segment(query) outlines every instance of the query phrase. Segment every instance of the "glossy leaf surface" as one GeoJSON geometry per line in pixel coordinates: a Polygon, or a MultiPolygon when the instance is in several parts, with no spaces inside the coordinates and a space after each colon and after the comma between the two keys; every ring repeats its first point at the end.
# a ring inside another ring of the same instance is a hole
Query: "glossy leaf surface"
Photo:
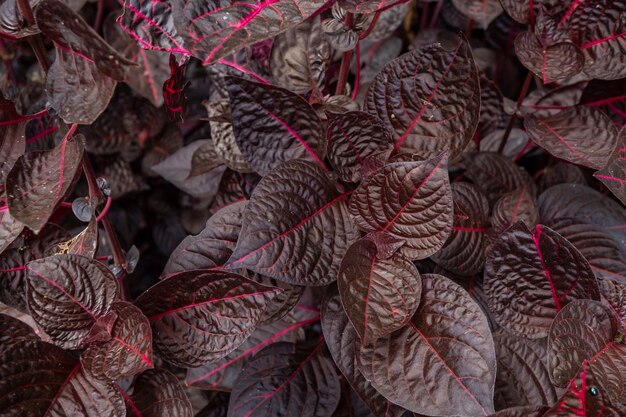
{"type": "Polygon", "coordinates": [[[161,369],[152,369],[144,372],[137,377],[133,386],[133,391],[130,397],[130,402],[127,398],[127,417],[157,417],[164,416],[191,417],[194,415],[192,406],[183,387],[177,377],[168,371],[161,369]]]}

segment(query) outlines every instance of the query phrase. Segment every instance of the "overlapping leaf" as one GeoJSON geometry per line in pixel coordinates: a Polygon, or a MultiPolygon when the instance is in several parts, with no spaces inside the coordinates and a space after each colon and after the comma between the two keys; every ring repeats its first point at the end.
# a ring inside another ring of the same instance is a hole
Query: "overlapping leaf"
{"type": "Polygon", "coordinates": [[[56,248],[56,254],[74,254],[92,258],[94,257],[97,249],[98,239],[98,224],[95,217],[92,217],[87,226],[79,233],[77,235],[66,241],[57,243],[56,248]]]}
{"type": "Polygon", "coordinates": [[[362,1],[352,0],[340,0],[339,3],[345,10],[362,14],[367,13],[371,13],[379,11],[393,6],[401,2],[397,0],[366,0],[362,1]]]}
{"type": "Polygon", "coordinates": [[[246,268],[267,276],[297,285],[326,285],[336,280],[339,265],[349,245],[358,239],[359,235],[349,216],[345,201],[348,193],[339,194],[320,168],[308,161],[288,161],[280,165],[263,178],[256,187],[244,211],[242,228],[236,248],[226,266],[230,268],[246,268]]]}
{"type": "Polygon", "coordinates": [[[452,3],[456,8],[468,17],[479,23],[485,30],[491,22],[503,12],[503,10],[499,0],[453,0],[452,3]]]}
{"type": "Polygon", "coordinates": [[[625,205],[626,205],[626,128],[623,128],[618,135],[617,145],[612,152],[606,165],[599,171],[593,175],[598,179],[625,205]]]}
{"type": "Polygon", "coordinates": [[[492,205],[502,196],[532,182],[530,177],[527,172],[507,158],[495,152],[483,152],[471,155],[467,159],[466,175],[479,189],[487,198],[492,205]]]}
{"type": "Polygon", "coordinates": [[[191,417],[194,415],[192,406],[183,387],[176,376],[169,372],[163,369],[152,369],[144,372],[138,376],[133,385],[133,391],[130,397],[124,396],[127,403],[127,411],[126,415],[129,417],[159,417],[164,416],[191,417]]]}
{"type": "Polygon", "coordinates": [[[493,209],[491,220],[493,226],[496,230],[503,231],[518,221],[523,221],[529,227],[534,227],[538,221],[539,217],[536,199],[529,186],[524,186],[512,192],[506,194],[497,201],[493,209]]]}
{"type": "Polygon", "coordinates": [[[215,148],[215,151],[221,160],[230,168],[236,171],[246,173],[254,171],[242,153],[237,144],[232,124],[232,118],[230,110],[230,101],[226,99],[221,100],[207,101],[203,103],[207,110],[211,131],[211,138],[215,148]]]}
{"type": "Polygon", "coordinates": [[[454,50],[448,51],[438,44],[418,49],[403,55],[391,62],[376,76],[367,93],[364,107],[367,112],[380,118],[392,134],[394,141],[394,152],[403,149],[418,153],[424,159],[435,157],[447,150],[451,159],[461,153],[471,139],[478,124],[479,114],[480,93],[478,73],[467,41],[462,38],[454,50]]]}
{"type": "Polygon", "coordinates": [[[435,253],[443,246],[451,231],[453,220],[452,212],[453,208],[447,169],[447,158],[445,154],[429,160],[418,162],[398,162],[387,164],[373,175],[362,182],[351,198],[350,211],[360,229],[366,232],[385,232],[397,238],[404,239],[407,243],[399,250],[411,260],[426,258],[435,253]]]}
{"type": "Polygon", "coordinates": [[[357,352],[357,364],[364,375],[380,393],[395,403],[417,413],[432,415],[488,415],[494,412],[493,393],[496,374],[496,359],[493,341],[487,320],[480,308],[459,285],[440,275],[423,275],[422,297],[417,312],[407,326],[387,337],[371,341],[357,352]]]}
{"type": "Polygon", "coordinates": [[[603,304],[608,307],[611,311],[621,322],[622,328],[626,328],[626,283],[618,282],[606,279],[599,279],[599,286],[602,297],[603,304]]]}
{"type": "Polygon", "coordinates": [[[13,166],[18,159],[25,151],[25,130],[27,121],[21,119],[19,114],[16,111],[13,103],[0,97],[0,116],[5,122],[12,119],[16,121],[13,123],[0,125],[0,192],[4,189],[6,179],[13,166]]]}
{"type": "Polygon", "coordinates": [[[199,270],[175,274],[150,288],[137,299],[136,304],[148,318],[153,330],[153,343],[165,360],[180,367],[196,367],[225,356],[240,345],[254,330],[268,304],[281,289],[263,286],[236,274],[220,271],[205,271],[199,270]]]}
{"type": "Polygon", "coordinates": [[[547,336],[551,322],[560,310],[570,302],[577,299],[588,299],[599,300],[600,296],[596,278],[587,261],[575,247],[552,229],[538,224],[532,231],[522,222],[517,222],[501,234],[489,253],[485,265],[484,285],[490,309],[501,326],[530,338],[541,338],[547,336]]]}
{"type": "Polygon", "coordinates": [[[12,217],[9,211],[7,206],[0,208],[0,254],[19,236],[22,231],[24,227],[23,223],[16,219],[12,217]]]}

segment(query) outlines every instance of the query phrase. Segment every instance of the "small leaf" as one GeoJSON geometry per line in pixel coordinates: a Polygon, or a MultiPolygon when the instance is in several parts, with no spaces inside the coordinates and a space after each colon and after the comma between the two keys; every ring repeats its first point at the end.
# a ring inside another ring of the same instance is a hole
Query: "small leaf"
{"type": "Polygon", "coordinates": [[[528,173],[509,159],[495,152],[481,152],[467,157],[467,164],[466,175],[479,189],[487,198],[491,204],[495,203],[501,196],[533,182],[528,173]]]}
{"type": "Polygon", "coordinates": [[[538,223],[539,217],[536,200],[529,186],[524,186],[503,196],[497,201],[493,209],[491,221],[494,228],[499,231],[503,231],[518,221],[523,221],[529,227],[533,227],[538,223]]]}
{"type": "Polygon", "coordinates": [[[167,112],[171,120],[182,122],[185,116],[187,100],[185,90],[188,85],[185,81],[186,72],[189,62],[185,59],[179,64],[175,55],[171,54],[169,59],[170,75],[168,79],[163,83],[162,94],[167,112]]]}
{"type": "Polygon", "coordinates": [[[254,330],[268,304],[281,289],[263,286],[236,274],[220,271],[205,271],[199,270],[183,272],[173,275],[151,287],[137,299],[136,304],[147,316],[153,330],[153,343],[165,360],[179,367],[196,367],[223,357],[239,346],[254,330]]]}
{"type": "Polygon", "coordinates": [[[133,385],[133,391],[130,398],[126,397],[127,405],[127,417],[160,417],[164,416],[181,417],[191,417],[194,415],[192,406],[183,387],[176,376],[163,369],[152,369],[144,372],[138,376],[133,385]]]}

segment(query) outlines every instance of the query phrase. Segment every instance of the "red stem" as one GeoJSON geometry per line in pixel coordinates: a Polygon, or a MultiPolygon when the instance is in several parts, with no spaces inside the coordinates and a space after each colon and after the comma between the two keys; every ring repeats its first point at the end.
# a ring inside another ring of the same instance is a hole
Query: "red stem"
{"type": "Polygon", "coordinates": [[[104,6],[105,0],[98,0],[97,5],[97,10],[94,25],[94,31],[99,32],[101,28],[103,19],[104,17],[104,6]]]}
{"type": "MultiPolygon", "coordinates": [[[[339,76],[336,88],[335,95],[343,95],[345,91],[345,87],[348,78],[350,66],[350,62],[353,54],[353,50],[348,50],[343,53],[342,59],[340,67],[339,76]]],[[[347,13],[344,23],[349,28],[351,28],[353,24],[353,13],[347,13]]]]}
{"type": "Polygon", "coordinates": [[[361,67],[360,40],[358,40],[355,49],[355,80],[354,89],[352,95],[352,100],[356,100],[359,90],[360,85],[361,67]]]}
{"type": "Polygon", "coordinates": [[[113,199],[109,196],[108,196],[106,201],[105,206],[96,219],[97,222],[101,222],[103,219],[107,214],[111,206],[112,200],[113,199]]]}
{"type": "Polygon", "coordinates": [[[435,27],[438,18],[443,5],[443,0],[438,0],[435,10],[431,18],[429,28],[432,29],[435,27]]]}
{"type": "Polygon", "coordinates": [[[426,29],[428,13],[429,11],[429,2],[424,2],[426,3],[422,3],[422,9],[420,23],[420,31],[422,31],[426,29]]]}
{"type": "Polygon", "coordinates": [[[502,140],[498,149],[498,153],[503,153],[503,151],[507,142],[516,120],[519,109],[528,92],[529,87],[533,77],[532,73],[529,71],[523,85],[518,97],[516,104],[515,110],[509,121],[502,140]]]}
{"type": "Polygon", "coordinates": [[[366,30],[359,35],[359,40],[362,40],[369,36],[375,27],[380,15],[380,12],[376,12],[373,17],[372,22],[371,20],[370,24],[366,30]]]}

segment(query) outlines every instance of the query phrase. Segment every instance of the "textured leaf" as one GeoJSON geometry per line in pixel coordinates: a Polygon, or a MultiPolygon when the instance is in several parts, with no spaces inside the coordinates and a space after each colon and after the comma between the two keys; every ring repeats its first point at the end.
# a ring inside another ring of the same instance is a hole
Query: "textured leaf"
{"type": "Polygon", "coordinates": [[[244,211],[242,228],[236,248],[226,266],[231,269],[246,268],[267,276],[296,285],[323,286],[335,281],[341,260],[347,249],[359,236],[349,217],[345,201],[348,193],[339,194],[320,168],[307,161],[288,161],[280,165],[263,178],[256,187],[244,211]]]}
{"type": "Polygon", "coordinates": [[[535,197],[528,186],[524,186],[514,191],[506,194],[496,202],[492,213],[491,222],[494,228],[499,231],[503,231],[518,221],[523,221],[529,227],[533,227],[538,223],[539,217],[537,205],[535,197]]]}
{"type": "Polygon", "coordinates": [[[489,204],[485,197],[480,193],[476,187],[468,183],[453,183],[451,186],[454,209],[453,227],[450,236],[441,250],[431,256],[431,259],[444,268],[459,275],[470,276],[479,272],[483,269],[484,261],[484,251],[485,237],[489,230],[489,204]]]}
{"type": "Polygon", "coordinates": [[[113,95],[116,85],[115,81],[101,73],[93,62],[59,47],[56,47],[56,58],[49,70],[46,83],[46,88],[50,104],[54,108],[65,123],[92,124],[102,113],[107,107],[113,95]],[[84,103],[90,103],[87,107],[84,103]]]}
{"type": "Polygon", "coordinates": [[[131,377],[149,368],[154,367],[152,360],[152,336],[149,322],[140,310],[130,303],[119,301],[111,304],[111,310],[117,314],[117,318],[111,330],[111,340],[101,344],[92,344],[81,354],[81,362],[86,372],[97,379],[114,381],[123,378],[131,377]]]}
{"type": "Polygon", "coordinates": [[[371,341],[357,352],[357,364],[364,375],[380,393],[395,403],[417,413],[433,415],[487,415],[493,412],[493,392],[496,373],[496,360],[493,341],[487,320],[480,308],[459,285],[440,275],[422,275],[422,297],[417,312],[407,326],[387,337],[371,341]]]}
{"type": "Polygon", "coordinates": [[[590,299],[599,300],[600,295],[596,279],[587,261],[575,247],[560,235],[546,226],[538,225],[531,231],[523,222],[517,222],[501,234],[487,256],[484,279],[484,286],[490,309],[501,326],[530,338],[541,338],[547,336],[550,324],[558,312],[571,301],[578,299],[590,299]]]}
{"type": "Polygon", "coordinates": [[[579,104],[583,104],[589,106],[596,107],[605,112],[618,126],[623,124],[624,114],[626,111],[626,79],[622,78],[617,80],[608,81],[602,80],[592,80],[587,83],[580,99],[579,104]]]}
{"type": "Polygon", "coordinates": [[[276,342],[297,342],[304,338],[303,326],[317,322],[318,318],[296,322],[284,319],[257,327],[250,337],[240,346],[225,357],[221,359],[198,368],[191,368],[187,370],[186,385],[204,389],[213,390],[217,389],[231,391],[234,383],[244,367],[254,354],[266,346],[276,342]]]}
{"type": "Polygon", "coordinates": [[[458,10],[471,19],[477,22],[485,29],[488,27],[491,22],[503,12],[502,6],[498,0],[453,0],[452,3],[458,10]]]}
{"type": "Polygon", "coordinates": [[[543,191],[557,184],[567,184],[565,183],[587,185],[587,181],[584,173],[579,166],[565,162],[557,162],[550,166],[541,177],[539,183],[539,190],[543,191]]]}
{"type": "Polygon", "coordinates": [[[37,341],[39,338],[33,329],[29,325],[18,319],[5,314],[0,314],[0,356],[4,355],[7,350],[13,349],[14,346],[26,344],[31,341],[37,341]]]}
{"type": "Polygon", "coordinates": [[[338,277],[338,287],[345,310],[363,344],[380,337],[386,336],[407,324],[417,309],[421,293],[421,280],[417,268],[407,259],[397,253],[386,259],[382,260],[378,259],[376,244],[369,240],[363,239],[354,243],[347,251],[341,264],[338,277]]]}
{"type": "Polygon", "coordinates": [[[555,82],[563,82],[577,75],[583,69],[585,60],[582,52],[577,46],[572,43],[566,42],[561,42],[549,45],[543,45],[536,34],[529,32],[523,32],[515,38],[515,52],[518,58],[524,66],[539,77],[540,77],[544,84],[555,82]]]}
{"type": "Polygon", "coordinates": [[[259,174],[264,175],[279,164],[288,160],[301,158],[316,162],[321,168],[326,169],[323,160],[325,152],[324,129],[316,113],[306,101],[296,94],[282,88],[250,81],[235,77],[226,77],[226,83],[230,97],[233,132],[238,146],[248,162],[259,174]]]}
{"type": "MultiPolygon", "coordinates": [[[[0,35],[9,39],[19,39],[39,33],[39,29],[36,24],[28,25],[23,16],[16,0],[12,0],[8,1],[5,1],[0,4],[0,35]]],[[[29,1],[30,5],[33,6],[35,2],[33,1],[29,1]]]]}
{"type": "Polygon", "coordinates": [[[354,111],[341,114],[331,113],[326,113],[329,122],[327,136],[328,159],[342,179],[349,182],[358,182],[362,177],[366,177],[383,166],[393,146],[390,134],[387,129],[378,118],[367,113],[358,111],[354,111]]]}
{"type": "Polygon", "coordinates": [[[626,206],[626,128],[622,128],[618,136],[617,145],[613,151],[606,165],[599,171],[594,174],[594,177],[598,179],[626,206]]]}
{"type": "MultiPolygon", "coordinates": [[[[516,158],[526,147],[530,140],[527,133],[523,129],[513,128],[510,133],[503,151],[502,155],[512,159],[516,158]]],[[[497,152],[505,133],[505,129],[497,129],[482,138],[479,145],[479,150],[482,152],[497,152]]]]}
{"type": "Polygon", "coordinates": [[[246,206],[246,202],[238,202],[225,207],[217,212],[207,220],[205,228],[197,235],[186,237],[171,254],[162,274],[162,277],[173,273],[197,269],[207,269],[222,266],[230,257],[235,248],[241,227],[243,212],[246,206]]]}
{"type": "Polygon", "coordinates": [[[365,0],[361,1],[357,0],[340,0],[339,2],[343,8],[347,11],[359,13],[363,14],[376,12],[382,10],[400,3],[400,1],[396,0],[365,0]]]}
{"type": "Polygon", "coordinates": [[[13,166],[20,156],[24,155],[25,149],[25,136],[26,120],[21,120],[18,113],[16,111],[13,103],[0,97],[0,118],[5,121],[16,117],[16,122],[14,123],[0,125],[0,193],[4,188],[6,179],[13,166]]]}
{"type": "Polygon", "coordinates": [[[533,141],[550,153],[555,156],[573,163],[582,165],[592,168],[600,169],[604,167],[616,145],[618,132],[608,117],[599,110],[586,106],[576,106],[576,107],[561,111],[551,116],[543,117],[537,117],[531,114],[524,119],[525,128],[533,141]]]}
{"type": "Polygon", "coordinates": [[[499,331],[493,335],[498,363],[495,390],[495,396],[496,408],[500,409],[519,406],[527,406],[550,405],[555,403],[557,399],[557,394],[550,380],[549,370],[547,364],[547,353],[544,342],[532,340],[504,331],[499,331]]]}
{"type": "Polygon", "coordinates": [[[207,111],[210,122],[211,134],[211,138],[215,148],[215,152],[224,163],[230,168],[239,172],[253,172],[254,170],[247,161],[238,146],[236,140],[232,124],[229,100],[218,100],[216,101],[205,101],[203,103],[207,111]]]}
{"type": "Polygon", "coordinates": [[[340,384],[331,361],[323,354],[324,341],[320,341],[312,350],[285,342],[275,343],[263,349],[250,360],[235,383],[230,398],[228,417],[270,417],[296,417],[300,416],[323,417],[331,416],[340,401],[340,384]]]}
{"type": "Polygon", "coordinates": [[[551,326],[548,342],[548,361],[550,369],[550,376],[555,385],[563,387],[582,370],[583,362],[587,363],[589,369],[593,372],[598,383],[604,391],[616,402],[624,402],[626,395],[626,346],[616,340],[620,330],[620,323],[608,308],[599,302],[587,300],[579,300],[569,304],[560,311],[551,326]]]}
{"type": "Polygon", "coordinates": [[[53,212],[56,205],[64,196],[71,184],[76,172],[80,166],[83,152],[83,139],[82,135],[74,136],[67,134],[55,148],[47,151],[38,151],[27,153],[19,158],[8,175],[6,183],[7,201],[10,214],[16,219],[23,223],[36,233],[39,233],[53,212]]]}
{"type": "Polygon", "coordinates": [[[367,93],[364,106],[367,112],[380,118],[392,134],[395,143],[394,152],[402,148],[417,153],[425,159],[434,157],[447,150],[451,160],[463,151],[471,139],[478,124],[480,96],[479,79],[468,42],[461,39],[454,51],[447,51],[437,44],[415,50],[392,61],[376,76],[367,93]]]}
{"type": "Polygon", "coordinates": [[[94,257],[97,249],[98,239],[98,224],[95,217],[93,217],[85,229],[72,238],[64,242],[58,242],[57,247],[56,254],[74,254],[84,256],[90,258],[94,257]]]}
{"type": "Polygon", "coordinates": [[[359,347],[361,343],[355,330],[345,313],[338,291],[335,289],[330,291],[322,306],[321,317],[321,323],[323,334],[330,352],[337,366],[359,398],[366,404],[375,417],[400,417],[404,414],[405,410],[391,402],[381,395],[363,375],[356,365],[356,353],[355,348],[359,347]]]}
{"type": "Polygon", "coordinates": [[[22,231],[24,227],[23,223],[16,219],[12,217],[8,210],[7,206],[0,208],[0,254],[19,236],[22,231]]]}
{"type": "Polygon", "coordinates": [[[397,238],[404,239],[406,243],[399,251],[412,260],[426,258],[439,250],[444,244],[450,233],[453,221],[451,193],[447,170],[447,158],[445,154],[429,160],[418,162],[398,162],[387,164],[373,175],[362,182],[352,197],[350,204],[350,211],[360,229],[366,232],[385,232],[397,238]]]}
{"type": "Polygon", "coordinates": [[[70,53],[78,55],[94,63],[99,71],[117,81],[124,81],[126,77],[126,65],[132,65],[132,61],[127,59],[104,41],[93,28],[84,21],[80,15],[60,0],[41,0],[35,10],[35,16],[39,27],[45,36],[70,53]]]}
{"type": "Polygon", "coordinates": [[[482,152],[468,157],[466,175],[479,189],[487,198],[492,205],[502,196],[532,182],[530,177],[527,172],[507,158],[495,152],[482,152]]]}
{"type": "Polygon", "coordinates": [[[57,255],[35,260],[28,263],[28,275],[26,291],[29,312],[35,321],[52,339],[59,346],[66,349],[80,348],[91,334],[92,327],[107,316],[113,302],[118,296],[117,282],[108,268],[95,260],[77,255],[57,255]]]}
{"type": "Polygon", "coordinates": [[[74,416],[97,417],[122,417],[126,415],[122,396],[111,384],[91,378],[82,369],[78,360],[72,355],[53,345],[43,342],[34,341],[15,346],[2,352],[0,371],[0,409],[6,416],[44,416],[57,417],[74,416]]]}
{"type": "Polygon", "coordinates": [[[220,271],[205,271],[199,270],[178,273],[158,283],[149,289],[137,299],[136,304],[147,316],[151,324],[153,332],[153,343],[165,360],[179,367],[196,367],[225,356],[240,345],[254,330],[268,304],[281,289],[263,286],[236,274],[220,271]]]}
{"type": "Polygon", "coordinates": [[[127,417],[159,417],[163,416],[182,417],[191,417],[194,415],[192,406],[187,396],[183,387],[176,376],[163,369],[152,369],[146,371],[139,375],[135,381],[133,391],[130,400],[126,399],[128,403],[127,412],[127,417]]]}
{"type": "Polygon", "coordinates": [[[267,0],[259,2],[249,0],[237,2],[222,0],[199,1],[195,0],[177,0],[173,2],[175,26],[184,38],[186,48],[206,65],[214,62],[248,45],[273,37],[305,20],[325,3],[321,0],[267,0]]]}
{"type": "MultiPolygon", "coordinates": [[[[480,91],[481,97],[480,116],[477,131],[481,141],[480,145],[482,150],[488,150],[483,148],[483,144],[486,135],[497,129],[505,116],[502,93],[496,83],[481,75],[480,78],[480,91]]],[[[497,151],[499,145],[499,141],[495,149],[489,150],[497,151]]],[[[500,138],[503,137],[501,133],[500,138]]]]}
{"type": "Polygon", "coordinates": [[[187,102],[187,98],[185,92],[188,83],[184,82],[188,65],[188,61],[184,59],[179,63],[174,54],[171,54],[169,60],[170,75],[163,84],[162,89],[162,93],[166,109],[169,116],[172,121],[177,121],[182,122],[185,116],[187,102]]]}

